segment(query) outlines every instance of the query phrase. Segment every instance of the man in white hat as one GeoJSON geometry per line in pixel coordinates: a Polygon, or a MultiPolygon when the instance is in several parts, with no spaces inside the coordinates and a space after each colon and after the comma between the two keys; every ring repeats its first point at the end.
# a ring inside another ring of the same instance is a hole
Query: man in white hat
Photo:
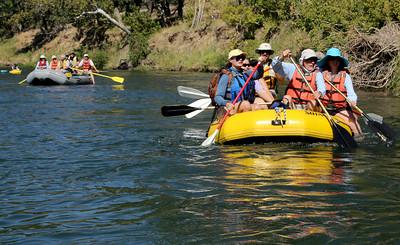
{"type": "Polygon", "coordinates": [[[316,93],[314,95],[312,92],[304,81],[301,75],[296,69],[295,64],[282,62],[285,59],[291,56],[291,50],[285,49],[280,57],[277,57],[273,60],[272,65],[275,72],[290,82],[286,90],[286,94],[283,99],[283,103],[290,103],[290,107],[294,109],[305,109],[319,111],[315,98],[321,98],[326,94],[326,90],[322,74],[319,70],[317,64],[318,59],[314,50],[310,49],[306,49],[302,51],[299,61],[299,65],[300,69],[305,76],[308,82],[316,93]]]}
{"type": "Polygon", "coordinates": [[[83,59],[79,62],[78,66],[80,69],[81,67],[83,71],[87,73],[88,72],[97,72],[97,70],[92,60],[90,59],[88,54],[84,54],[83,57],[83,59]]]}
{"type": "Polygon", "coordinates": [[[43,55],[40,55],[39,61],[37,63],[35,69],[40,70],[47,69],[49,68],[49,64],[47,60],[46,59],[45,55],[41,54],[43,55]]]}
{"type": "MultiPolygon", "coordinates": [[[[271,65],[272,59],[270,58],[274,52],[274,51],[269,43],[261,43],[257,49],[254,51],[257,53],[261,56],[264,57],[265,61],[263,62],[264,72],[263,77],[259,80],[259,84],[260,88],[258,88],[264,90],[270,92],[272,96],[276,98],[277,94],[278,84],[276,75],[271,65]]],[[[283,80],[283,78],[279,77],[278,76],[279,80],[283,80]]]]}

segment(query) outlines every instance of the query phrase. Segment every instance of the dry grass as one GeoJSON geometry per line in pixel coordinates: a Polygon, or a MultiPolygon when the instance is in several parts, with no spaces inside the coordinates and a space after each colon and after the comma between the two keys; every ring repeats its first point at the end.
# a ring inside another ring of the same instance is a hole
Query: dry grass
{"type": "MultiPolygon", "coordinates": [[[[0,64],[7,65],[14,63],[22,64],[24,66],[33,66],[37,61],[40,54],[44,54],[48,57],[55,55],[59,56],[62,54],[68,53],[80,47],[80,43],[74,40],[77,30],[75,27],[69,26],[57,35],[57,37],[50,42],[45,44],[41,49],[27,52],[22,54],[16,54],[17,50],[25,47],[30,44],[34,36],[39,30],[32,30],[20,33],[10,39],[2,41],[0,44],[0,64]]],[[[119,48],[119,44],[122,37],[120,33],[117,29],[112,29],[109,33],[111,38],[110,39],[111,43],[110,48],[106,51],[109,56],[108,64],[106,66],[107,69],[118,65],[120,59],[128,57],[128,47],[119,48]]],[[[98,50],[92,50],[88,53],[94,53],[98,50]]]]}

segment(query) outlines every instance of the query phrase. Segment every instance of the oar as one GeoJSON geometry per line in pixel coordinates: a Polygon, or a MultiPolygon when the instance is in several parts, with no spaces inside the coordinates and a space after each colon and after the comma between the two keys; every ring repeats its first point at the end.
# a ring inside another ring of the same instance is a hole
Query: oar
{"type": "MultiPolygon", "coordinates": [[[[202,112],[206,109],[208,108],[208,107],[211,103],[212,102],[210,98],[203,98],[205,99],[200,99],[188,105],[197,108],[202,108],[199,110],[197,110],[187,114],[185,114],[186,119],[187,118],[191,118],[197,115],[202,112]]],[[[214,106],[213,108],[215,108],[214,106]]]]}
{"type": "MultiPolygon", "coordinates": [[[[107,78],[111,79],[116,82],[121,83],[125,82],[124,81],[124,78],[123,77],[113,76],[113,77],[97,73],[91,72],[91,74],[107,78]]],[[[75,68],[71,68],[78,71],[83,71],[83,70],[75,68]]]]}
{"type": "MultiPolygon", "coordinates": [[[[214,143],[215,141],[215,139],[223,125],[223,124],[227,118],[230,113],[230,111],[233,109],[228,109],[225,114],[221,121],[219,123],[216,129],[212,135],[208,137],[205,141],[203,141],[201,145],[205,147],[207,147],[214,143]]],[[[261,63],[262,62],[258,62],[256,66],[254,68],[250,75],[241,89],[236,97],[232,103],[233,104],[233,108],[243,92],[261,63]]]]}
{"type": "Polygon", "coordinates": [[[24,84],[22,83],[26,82],[27,79],[25,79],[21,81],[17,84],[24,84]]]}
{"type": "Polygon", "coordinates": [[[202,108],[194,107],[187,105],[168,105],[161,107],[161,114],[166,117],[177,116],[179,116],[194,112],[195,111],[203,110],[208,109],[213,109],[216,107],[210,107],[202,108]]]}
{"type": "Polygon", "coordinates": [[[357,106],[352,104],[348,97],[343,94],[337,87],[332,84],[329,80],[325,79],[326,82],[332,87],[341,95],[345,98],[349,105],[359,111],[361,114],[367,121],[367,125],[378,135],[381,140],[385,143],[391,144],[395,138],[394,135],[394,131],[387,125],[383,123],[383,120],[377,121],[379,120],[375,120],[365,113],[357,106]]]}
{"type": "Polygon", "coordinates": [[[189,98],[196,99],[209,98],[209,95],[203,92],[193,88],[181,86],[178,86],[177,89],[178,93],[180,96],[189,98]]]}
{"type": "MultiPolygon", "coordinates": [[[[319,98],[316,97],[316,99],[320,105],[324,112],[332,127],[334,140],[342,147],[350,149],[354,148],[358,145],[357,144],[351,135],[344,129],[339,125],[337,125],[322,103],[319,98]]],[[[304,81],[313,94],[315,94],[314,90],[309,83],[301,70],[291,56],[290,59],[292,63],[293,63],[296,68],[298,72],[302,77],[304,81]]]]}

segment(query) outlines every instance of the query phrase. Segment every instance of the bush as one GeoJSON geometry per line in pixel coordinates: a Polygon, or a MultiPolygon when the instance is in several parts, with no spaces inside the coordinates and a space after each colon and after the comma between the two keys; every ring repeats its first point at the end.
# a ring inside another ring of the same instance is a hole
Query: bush
{"type": "Polygon", "coordinates": [[[98,69],[103,69],[106,64],[108,60],[108,56],[106,52],[102,50],[96,52],[95,53],[94,51],[92,59],[94,63],[98,69]]]}

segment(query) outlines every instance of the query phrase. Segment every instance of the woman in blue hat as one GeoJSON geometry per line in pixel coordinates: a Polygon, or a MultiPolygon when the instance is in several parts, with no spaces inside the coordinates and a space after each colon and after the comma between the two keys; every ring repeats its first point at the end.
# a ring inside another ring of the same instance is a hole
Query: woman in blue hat
{"type": "Polygon", "coordinates": [[[351,106],[355,106],[357,103],[357,96],[354,90],[352,80],[350,76],[347,72],[347,68],[349,64],[348,60],[342,56],[341,51],[337,48],[329,48],[324,58],[317,63],[322,72],[325,83],[326,91],[325,95],[321,100],[328,110],[331,115],[335,115],[346,120],[356,137],[362,134],[361,128],[357,121],[357,116],[352,112],[351,106]],[[346,96],[349,101],[347,103],[346,96]],[[340,94],[343,93],[346,97],[340,94]]]}

